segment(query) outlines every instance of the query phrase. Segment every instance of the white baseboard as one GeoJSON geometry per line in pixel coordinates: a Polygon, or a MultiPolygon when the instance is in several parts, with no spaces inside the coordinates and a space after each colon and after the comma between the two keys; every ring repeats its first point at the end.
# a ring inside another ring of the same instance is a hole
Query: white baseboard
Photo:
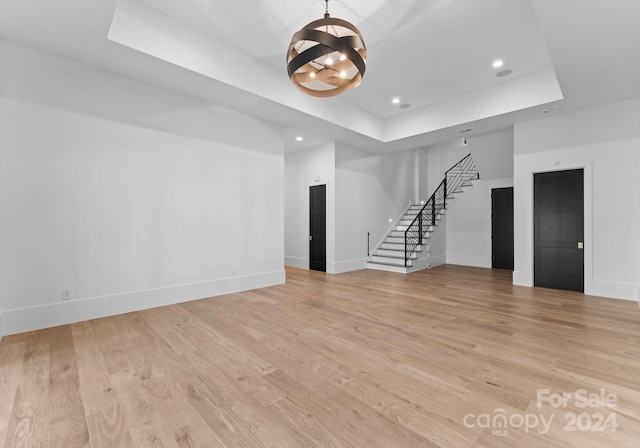
{"type": "MultiPolygon", "coordinates": [[[[640,301],[640,292],[639,285],[635,283],[614,282],[605,280],[590,279],[585,279],[585,294],[595,296],[626,300],[640,301]]],[[[522,271],[514,271],[512,284],[520,286],[533,287],[533,278],[532,274],[522,271]]]]}
{"type": "Polygon", "coordinates": [[[365,258],[359,259],[349,260],[327,264],[327,273],[337,274],[349,272],[359,270],[365,269],[366,267],[367,259],[365,258]]]}
{"type": "Polygon", "coordinates": [[[243,291],[271,286],[285,283],[286,279],[285,270],[250,275],[233,277],[202,282],[141,291],[137,291],[92,298],[75,300],[22,309],[4,310],[0,316],[0,327],[3,331],[2,335],[14,334],[34,330],[136,311],[243,291]]]}
{"type": "Polygon", "coordinates": [[[425,257],[412,260],[412,268],[409,270],[412,272],[446,264],[446,258],[443,254],[442,256],[433,256],[429,258],[425,257]]]}
{"type": "Polygon", "coordinates": [[[625,300],[640,301],[639,285],[634,283],[615,282],[603,280],[591,279],[593,280],[585,282],[585,294],[625,300]]]}
{"type": "Polygon", "coordinates": [[[447,255],[446,259],[448,264],[452,264],[459,265],[475,267],[488,268],[492,267],[491,259],[484,257],[458,256],[460,255],[447,255]]]}
{"type": "MultiPolygon", "coordinates": [[[[348,260],[340,262],[328,262],[326,266],[326,272],[330,274],[338,274],[357,270],[366,269],[366,258],[362,259],[352,260],[348,260]]],[[[285,256],[285,266],[288,266],[303,269],[309,269],[309,263],[308,259],[295,257],[285,256]]]]}
{"type": "Polygon", "coordinates": [[[513,271],[512,281],[513,285],[529,287],[533,287],[533,280],[532,275],[524,271],[513,271]]]}
{"type": "Polygon", "coordinates": [[[426,261],[426,263],[432,266],[433,267],[443,265],[447,263],[447,260],[445,255],[440,255],[436,256],[433,256],[428,258],[420,259],[426,261]]]}
{"type": "Polygon", "coordinates": [[[303,269],[309,269],[309,263],[308,259],[295,257],[285,256],[285,266],[288,266],[303,269]]]}

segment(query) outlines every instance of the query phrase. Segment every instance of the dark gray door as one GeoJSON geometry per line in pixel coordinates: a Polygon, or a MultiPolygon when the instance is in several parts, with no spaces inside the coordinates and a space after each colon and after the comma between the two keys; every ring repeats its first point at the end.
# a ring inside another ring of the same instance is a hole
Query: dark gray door
{"type": "Polygon", "coordinates": [[[492,266],[493,268],[514,270],[514,218],[513,187],[507,188],[502,188],[492,189],[492,266]]]}
{"type": "Polygon", "coordinates": [[[310,226],[309,239],[310,269],[320,271],[326,272],[326,185],[310,186],[310,226]]]}
{"type": "Polygon", "coordinates": [[[584,204],[583,169],[534,174],[534,285],[566,290],[584,291],[584,204]]]}

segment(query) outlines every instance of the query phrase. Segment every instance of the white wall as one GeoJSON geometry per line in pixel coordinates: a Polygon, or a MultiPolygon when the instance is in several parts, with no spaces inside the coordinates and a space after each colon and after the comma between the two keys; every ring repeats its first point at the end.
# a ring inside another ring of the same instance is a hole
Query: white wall
{"type": "Polygon", "coordinates": [[[370,243],[372,251],[393,224],[389,220],[395,221],[412,199],[414,193],[415,151],[406,151],[380,156],[340,144],[333,143],[290,154],[285,159],[285,265],[309,269],[309,245],[308,241],[309,227],[309,186],[327,184],[327,272],[335,274],[365,268],[367,255],[367,232],[371,232],[370,243]]]}
{"type": "Polygon", "coordinates": [[[450,204],[448,211],[446,243],[447,251],[446,263],[487,268],[492,268],[492,227],[491,209],[492,205],[491,198],[492,189],[509,187],[513,187],[513,178],[495,179],[483,180],[476,186],[463,194],[450,204]]]}
{"type": "Polygon", "coordinates": [[[429,194],[429,154],[425,149],[421,148],[415,150],[415,161],[414,184],[415,184],[414,197],[416,201],[424,200],[429,194]]]}
{"type": "Polygon", "coordinates": [[[396,220],[414,198],[416,152],[411,150],[384,155],[372,155],[363,151],[340,144],[336,148],[336,212],[335,269],[336,273],[365,268],[367,255],[367,233],[370,232],[370,246],[371,252],[385,235],[396,220]]]}
{"type": "Polygon", "coordinates": [[[429,187],[431,192],[437,187],[444,177],[444,173],[467,154],[471,154],[480,174],[481,182],[448,204],[446,221],[442,223],[446,231],[438,231],[433,237],[432,258],[444,257],[447,263],[491,268],[491,189],[513,186],[513,131],[510,129],[467,138],[467,146],[461,146],[462,138],[428,148],[429,187]],[[441,242],[442,237],[445,241],[441,242]]]}
{"type": "Polygon", "coordinates": [[[481,135],[467,137],[467,146],[461,146],[462,138],[430,146],[424,149],[428,152],[429,194],[437,187],[444,177],[444,173],[468,154],[471,154],[477,166],[481,179],[485,180],[506,179],[513,177],[513,166],[514,134],[512,129],[508,129],[481,135]]]}
{"type": "Polygon", "coordinates": [[[515,261],[514,284],[533,286],[533,173],[572,169],[584,169],[585,211],[585,294],[639,300],[640,270],[640,207],[638,180],[640,169],[640,107],[637,99],[517,125],[515,129],[515,189],[515,261]]]}
{"type": "Polygon", "coordinates": [[[196,134],[199,138],[151,129],[142,123],[183,111],[184,105],[197,106],[193,100],[45,54],[12,46],[5,56],[0,79],[0,300],[3,331],[8,334],[284,282],[283,258],[284,236],[284,146],[279,129],[244,115],[201,104],[188,112],[191,116],[208,122],[207,138],[193,125],[179,134],[196,134]],[[37,76],[50,81],[32,84],[22,80],[34,77],[30,70],[35,63],[40,71],[37,76]],[[71,290],[72,300],[61,302],[63,288],[71,290]],[[47,82],[58,83],[62,90],[51,89],[47,82]],[[259,146],[262,152],[245,150],[259,146]]]}
{"type": "Polygon", "coordinates": [[[285,265],[306,269],[309,268],[309,187],[316,185],[326,185],[327,217],[327,231],[326,248],[327,272],[333,273],[335,264],[335,193],[336,189],[335,174],[335,144],[332,143],[286,155],[284,173],[285,185],[285,265]]]}

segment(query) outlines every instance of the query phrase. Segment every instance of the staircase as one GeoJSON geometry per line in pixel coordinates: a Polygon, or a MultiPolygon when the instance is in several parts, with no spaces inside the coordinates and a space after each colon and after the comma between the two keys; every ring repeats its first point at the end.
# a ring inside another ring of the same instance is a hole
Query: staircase
{"type": "Polygon", "coordinates": [[[438,223],[445,214],[447,204],[469,188],[473,187],[480,179],[475,163],[469,154],[446,172],[444,178],[436,190],[425,204],[415,205],[410,205],[374,250],[367,263],[367,268],[403,273],[407,273],[430,267],[429,262],[430,252],[424,249],[429,247],[427,241],[436,229],[438,223]]]}

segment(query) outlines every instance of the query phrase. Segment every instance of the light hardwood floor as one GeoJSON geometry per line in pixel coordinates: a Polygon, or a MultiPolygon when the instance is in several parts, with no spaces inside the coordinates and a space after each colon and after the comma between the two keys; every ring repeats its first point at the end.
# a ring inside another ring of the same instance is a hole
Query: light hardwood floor
{"type": "Polygon", "coordinates": [[[0,344],[0,447],[346,447],[369,448],[438,447],[640,447],[640,310],[637,303],[585,296],[577,293],[511,286],[511,272],[454,266],[444,266],[407,275],[368,270],[334,276],[290,268],[284,285],[5,337],[0,344]],[[563,403],[558,393],[572,394],[563,403]],[[608,407],[597,397],[606,396],[608,407]]]}

